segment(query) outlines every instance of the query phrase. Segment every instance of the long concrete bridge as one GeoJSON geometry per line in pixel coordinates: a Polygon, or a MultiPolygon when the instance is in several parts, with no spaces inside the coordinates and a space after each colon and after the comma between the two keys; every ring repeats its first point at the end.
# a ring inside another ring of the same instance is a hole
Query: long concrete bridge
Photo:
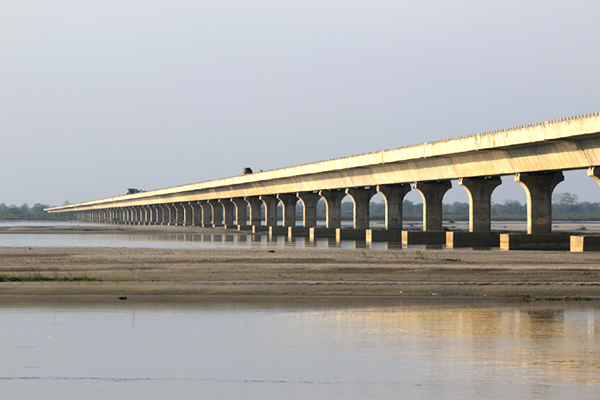
{"type": "Polygon", "coordinates": [[[500,176],[513,175],[527,193],[527,229],[529,237],[519,241],[541,242],[539,237],[551,235],[551,201],[553,189],[564,179],[563,170],[588,169],[588,175],[600,184],[600,113],[591,114],[364,154],[257,173],[49,208],[47,212],[74,212],[79,220],[92,222],[138,224],[167,224],[261,230],[269,228],[271,232],[295,234],[329,235],[334,233],[339,237],[366,237],[370,240],[399,238],[403,243],[426,242],[446,242],[450,245],[494,245],[500,236],[490,230],[491,194],[501,182],[500,176]],[[442,198],[456,178],[468,193],[470,204],[470,232],[448,233],[442,231],[442,198]],[[402,231],[402,200],[413,187],[423,197],[423,232],[402,231]],[[377,191],[383,195],[385,202],[385,230],[369,230],[369,202],[377,191]],[[353,230],[341,230],[341,201],[348,194],[354,202],[353,230]],[[326,228],[317,228],[317,203],[322,197],[326,205],[326,228]],[[304,207],[302,227],[296,227],[296,205],[300,201],[304,207]],[[284,210],[281,226],[276,214],[279,202],[284,210]],[[261,210],[264,204],[264,218],[261,210]]]}

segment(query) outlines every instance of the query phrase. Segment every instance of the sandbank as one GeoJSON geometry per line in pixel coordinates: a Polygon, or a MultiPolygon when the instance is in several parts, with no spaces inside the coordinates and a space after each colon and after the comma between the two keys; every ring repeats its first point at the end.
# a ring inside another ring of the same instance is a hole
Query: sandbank
{"type": "MultiPolygon", "coordinates": [[[[398,249],[394,250],[322,248],[299,248],[283,247],[183,249],[71,247],[0,247],[0,274],[12,276],[38,273],[48,276],[85,276],[102,281],[68,282],[0,282],[0,296],[101,296],[116,297],[205,296],[236,297],[240,296],[307,297],[431,297],[544,298],[549,299],[600,298],[600,253],[575,253],[556,251],[422,250],[398,249]]],[[[111,226],[83,227],[29,227],[0,229],[0,241],[2,233],[118,233],[129,234],[137,232],[189,232],[193,228],[177,227],[133,227],[111,226]]],[[[194,228],[195,233],[226,233],[222,230],[194,228]]]]}

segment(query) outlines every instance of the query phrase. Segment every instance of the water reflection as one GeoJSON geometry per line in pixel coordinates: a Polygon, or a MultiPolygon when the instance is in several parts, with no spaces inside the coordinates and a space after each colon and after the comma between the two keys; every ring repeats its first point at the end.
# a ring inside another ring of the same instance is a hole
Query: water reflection
{"type": "Polygon", "coordinates": [[[377,242],[369,243],[364,240],[344,240],[338,241],[334,238],[318,238],[312,241],[308,237],[300,236],[290,238],[286,235],[270,235],[266,232],[255,234],[245,231],[239,232],[223,231],[216,230],[210,233],[199,232],[193,228],[178,228],[189,229],[189,232],[149,231],[126,230],[118,226],[109,226],[108,230],[100,231],[91,229],[84,233],[78,233],[81,229],[89,226],[93,228],[106,229],[106,225],[92,224],[77,224],[66,222],[54,222],[45,224],[40,222],[12,222],[5,227],[28,227],[35,226],[46,228],[42,233],[13,233],[9,231],[0,231],[0,246],[31,246],[54,247],[70,246],[95,247],[130,247],[153,248],[181,248],[198,247],[202,248],[221,247],[252,247],[261,246],[266,247],[327,248],[358,249],[368,248],[381,250],[394,249],[409,249],[420,250],[424,249],[447,250],[445,245],[403,245],[399,242],[377,242]],[[48,229],[52,227],[74,229],[72,233],[55,233],[48,229]]]}
{"type": "Polygon", "coordinates": [[[595,398],[600,388],[600,336],[595,328],[599,321],[600,303],[526,303],[458,301],[439,302],[410,300],[365,302],[336,300],[328,301],[174,301],[159,303],[146,301],[80,302],[18,302],[0,300],[0,319],[4,322],[0,334],[0,389],[6,398],[57,398],[95,398],[117,397],[122,398],[338,398],[342,399],[393,398],[491,398],[501,399],[595,398]]]}

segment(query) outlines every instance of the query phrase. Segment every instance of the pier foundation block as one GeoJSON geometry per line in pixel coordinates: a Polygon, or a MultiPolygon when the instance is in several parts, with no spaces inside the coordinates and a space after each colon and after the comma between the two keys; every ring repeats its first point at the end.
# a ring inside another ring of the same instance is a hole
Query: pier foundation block
{"type": "Polygon", "coordinates": [[[477,232],[455,231],[446,232],[446,244],[447,248],[466,247],[482,246],[487,247],[500,247],[500,232],[477,232]]]}
{"type": "Polygon", "coordinates": [[[328,228],[314,227],[310,227],[309,230],[309,237],[311,241],[317,238],[336,238],[336,228],[328,228]]]}
{"type": "Polygon", "coordinates": [[[446,231],[429,231],[407,230],[403,230],[401,233],[401,239],[402,245],[419,244],[430,244],[434,245],[446,243],[446,231]]]}
{"type": "Polygon", "coordinates": [[[376,242],[387,242],[385,241],[394,242],[401,242],[401,229],[367,229],[365,233],[365,239],[367,243],[376,242]]]}
{"type": "Polygon", "coordinates": [[[287,228],[288,238],[291,239],[295,237],[309,237],[309,233],[310,228],[308,227],[290,226],[288,227],[287,228]]]}
{"type": "Polygon", "coordinates": [[[570,246],[571,242],[569,234],[526,234],[504,233],[500,235],[500,250],[570,250],[570,246]]]}
{"type": "Polygon", "coordinates": [[[596,251],[600,251],[600,236],[592,236],[586,235],[588,236],[570,236],[570,251],[573,252],[596,251]]]}
{"type": "Polygon", "coordinates": [[[336,228],[336,241],[347,240],[365,240],[366,233],[366,229],[343,228],[336,228]]]}

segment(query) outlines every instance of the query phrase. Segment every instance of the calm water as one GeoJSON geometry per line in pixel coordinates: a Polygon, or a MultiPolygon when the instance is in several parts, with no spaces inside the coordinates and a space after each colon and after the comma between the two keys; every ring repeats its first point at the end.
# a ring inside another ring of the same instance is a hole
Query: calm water
{"type": "Polygon", "coordinates": [[[0,391],[2,399],[319,399],[390,399],[394,398],[495,399],[597,399],[600,395],[600,303],[464,301],[436,301],[414,300],[369,302],[341,301],[270,302],[266,301],[224,302],[210,301],[154,303],[126,301],[72,303],[65,301],[35,303],[0,301],[0,391]]]}
{"type": "MultiPolygon", "coordinates": [[[[120,301],[43,301],[9,300],[0,298],[0,399],[352,399],[433,398],[456,399],[474,398],[497,399],[600,399],[600,302],[530,302],[422,300],[374,301],[345,300],[277,301],[120,301]]],[[[1,234],[1,246],[111,246],[134,247],[301,246],[357,246],[355,241],[336,242],[324,240],[312,243],[299,239],[290,244],[282,239],[270,243],[264,236],[177,234],[78,235],[40,234],[1,234]]]]}
{"type": "MultiPolygon", "coordinates": [[[[403,246],[399,243],[376,243],[368,244],[363,240],[343,240],[337,243],[335,239],[319,239],[312,241],[305,237],[300,237],[290,240],[285,236],[275,236],[272,240],[266,235],[251,235],[229,234],[224,230],[215,230],[215,234],[203,234],[195,232],[194,228],[190,228],[190,233],[170,233],[166,231],[162,233],[94,233],[88,232],[84,234],[73,233],[65,234],[53,234],[0,233],[0,246],[58,247],[62,246],[77,247],[125,247],[148,248],[245,248],[268,247],[325,248],[363,248],[367,247],[375,249],[421,249],[425,248],[438,249],[445,249],[445,245],[417,245],[403,246]]],[[[27,226],[60,226],[64,227],[83,226],[97,227],[104,225],[67,222],[40,222],[36,221],[26,222],[0,222],[0,227],[27,226]]]]}

